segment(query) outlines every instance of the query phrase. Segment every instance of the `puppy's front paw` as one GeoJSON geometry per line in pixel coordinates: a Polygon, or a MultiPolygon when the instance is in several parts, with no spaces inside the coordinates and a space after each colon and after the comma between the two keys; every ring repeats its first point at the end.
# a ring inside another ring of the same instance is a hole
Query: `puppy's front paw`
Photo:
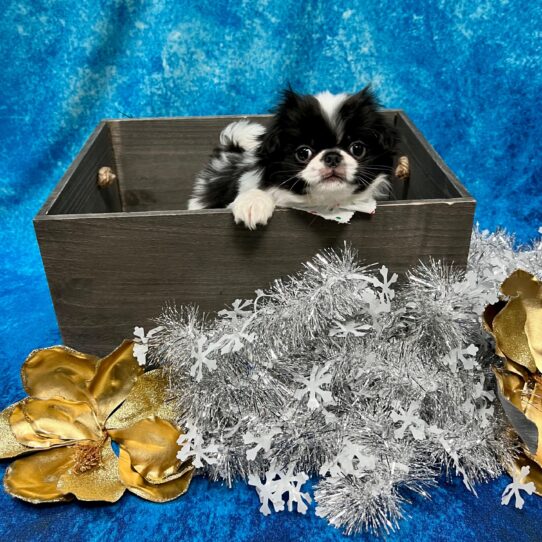
{"type": "Polygon", "coordinates": [[[250,229],[255,229],[257,225],[266,225],[269,219],[272,215],[275,207],[274,199],[265,191],[258,189],[250,189],[238,195],[234,201],[229,206],[232,210],[234,217],[236,223],[244,223],[250,229]]]}

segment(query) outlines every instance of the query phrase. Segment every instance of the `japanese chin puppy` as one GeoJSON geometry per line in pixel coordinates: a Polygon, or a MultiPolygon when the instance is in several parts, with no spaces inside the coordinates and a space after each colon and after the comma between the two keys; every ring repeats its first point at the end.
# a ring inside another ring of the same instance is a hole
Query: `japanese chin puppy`
{"type": "Polygon", "coordinates": [[[267,224],[277,206],[324,207],[328,209],[360,204],[388,196],[389,190],[388,175],[391,174],[397,140],[396,132],[386,121],[371,90],[367,87],[356,94],[333,94],[326,92],[315,95],[299,95],[290,89],[286,90],[267,129],[260,124],[244,120],[230,124],[221,133],[220,142],[207,165],[197,177],[188,207],[192,210],[210,208],[231,208],[236,223],[242,223],[250,229],[267,224]]]}

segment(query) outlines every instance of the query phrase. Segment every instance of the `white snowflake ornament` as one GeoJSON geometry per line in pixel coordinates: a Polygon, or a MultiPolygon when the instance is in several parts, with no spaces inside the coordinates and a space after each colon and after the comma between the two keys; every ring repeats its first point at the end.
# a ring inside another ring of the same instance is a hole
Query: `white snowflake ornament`
{"type": "Polygon", "coordinates": [[[163,327],[161,326],[151,329],[146,335],[143,327],[136,326],[134,329],[134,335],[133,354],[137,361],[140,366],[144,366],[146,363],[146,357],[149,349],[148,342],[150,338],[163,329],[163,327]]]}
{"type": "Polygon", "coordinates": [[[292,512],[295,503],[298,513],[305,514],[312,500],[309,494],[301,490],[304,483],[308,480],[308,476],[303,472],[293,475],[294,466],[290,466],[286,472],[276,469],[273,465],[270,470],[265,474],[265,482],[261,481],[259,476],[251,474],[248,479],[248,483],[256,488],[261,503],[260,512],[265,515],[271,514],[270,504],[272,504],[275,512],[283,511],[285,507],[283,496],[287,494],[287,503],[288,511],[292,512]]]}
{"type": "Polygon", "coordinates": [[[473,399],[483,399],[487,401],[492,402],[495,398],[495,394],[492,390],[488,390],[484,389],[485,383],[485,378],[482,374],[479,382],[475,383],[473,390],[473,399]]]}
{"type": "Polygon", "coordinates": [[[243,437],[244,444],[249,444],[253,443],[256,444],[253,448],[247,449],[246,456],[249,461],[254,461],[256,458],[259,451],[262,450],[264,454],[270,451],[273,438],[282,432],[279,428],[276,427],[271,429],[261,436],[248,432],[243,437]]]}
{"type": "Polygon", "coordinates": [[[261,481],[259,476],[252,474],[248,476],[248,484],[254,486],[258,494],[261,503],[260,512],[266,516],[271,514],[270,504],[272,504],[275,512],[284,511],[284,502],[281,495],[278,495],[276,484],[274,480],[276,476],[276,472],[269,471],[265,476],[265,482],[261,481]]]}
{"type": "Polygon", "coordinates": [[[388,279],[388,274],[389,270],[386,266],[382,266],[379,271],[382,277],[382,280],[377,279],[376,277],[372,277],[371,280],[372,284],[380,289],[383,295],[389,300],[394,299],[395,295],[395,291],[391,287],[391,285],[397,282],[398,276],[395,272],[388,279]]]}
{"type": "Polygon", "coordinates": [[[494,405],[487,405],[484,400],[484,403],[476,407],[476,413],[477,417],[481,420],[480,425],[481,428],[486,428],[490,426],[491,422],[490,418],[494,417],[494,405]]]}
{"type": "Polygon", "coordinates": [[[464,370],[471,371],[477,366],[476,359],[476,355],[479,350],[473,343],[466,348],[454,348],[443,358],[443,362],[448,365],[452,373],[457,373],[459,363],[461,363],[464,370]]]}
{"type": "Polygon", "coordinates": [[[216,369],[216,360],[208,357],[213,351],[217,350],[218,346],[212,343],[204,350],[204,346],[207,342],[206,336],[202,335],[197,341],[196,346],[192,348],[191,356],[194,360],[194,362],[190,369],[190,375],[199,383],[203,377],[203,366],[205,365],[210,372],[216,369]]]}
{"type": "Polygon", "coordinates": [[[185,422],[186,432],[180,436],[176,443],[181,447],[176,457],[183,462],[193,457],[193,467],[200,468],[204,467],[204,463],[211,465],[218,463],[216,456],[219,450],[218,446],[212,440],[209,445],[205,446],[203,436],[197,430],[194,424],[190,422],[185,422]]]}
{"type": "Polygon", "coordinates": [[[221,350],[222,354],[234,353],[240,351],[244,347],[245,343],[253,343],[256,337],[257,336],[253,333],[248,334],[241,331],[225,335],[223,338],[221,350]]]}
{"type": "Polygon", "coordinates": [[[376,467],[376,458],[371,455],[367,455],[362,447],[353,443],[347,439],[344,440],[343,447],[338,455],[331,461],[323,465],[319,472],[322,477],[329,473],[333,477],[345,476],[352,475],[350,476],[360,477],[364,476],[367,472],[374,471],[376,467]]]}
{"type": "Polygon", "coordinates": [[[328,371],[331,363],[327,363],[322,368],[317,365],[313,365],[309,379],[302,377],[295,379],[306,387],[296,391],[294,397],[300,401],[308,393],[309,399],[306,406],[311,410],[315,410],[321,405],[327,405],[334,404],[333,397],[331,391],[322,389],[322,386],[331,384],[332,376],[328,371]]]}
{"type": "Polygon", "coordinates": [[[362,324],[358,323],[353,320],[349,320],[343,323],[337,320],[334,323],[335,327],[331,328],[329,332],[329,336],[344,337],[351,335],[355,337],[361,337],[365,335],[372,329],[372,325],[362,324]]]}
{"type": "Polygon", "coordinates": [[[301,487],[310,478],[303,472],[294,476],[289,472],[283,480],[283,492],[288,493],[288,499],[287,503],[288,507],[288,511],[293,512],[293,505],[296,504],[297,513],[306,514],[308,508],[307,504],[311,504],[312,500],[309,494],[301,491],[301,487]]]}
{"type": "Polygon", "coordinates": [[[413,401],[410,405],[407,411],[400,407],[395,411],[391,413],[391,417],[394,422],[402,422],[402,425],[393,432],[396,439],[404,439],[406,430],[409,429],[412,435],[415,440],[425,440],[425,422],[418,416],[419,403],[413,401]]]}
{"type": "Polygon", "coordinates": [[[524,504],[524,500],[519,491],[525,491],[529,496],[536,490],[534,482],[522,483],[522,481],[530,472],[530,466],[523,466],[520,470],[519,474],[513,477],[513,482],[506,486],[503,492],[501,502],[502,505],[508,505],[514,495],[515,499],[515,508],[522,509],[524,504]]]}
{"type": "Polygon", "coordinates": [[[247,310],[247,308],[253,306],[253,301],[237,299],[233,302],[231,310],[224,309],[218,312],[218,316],[221,316],[233,320],[241,319],[252,314],[252,309],[247,310]]]}

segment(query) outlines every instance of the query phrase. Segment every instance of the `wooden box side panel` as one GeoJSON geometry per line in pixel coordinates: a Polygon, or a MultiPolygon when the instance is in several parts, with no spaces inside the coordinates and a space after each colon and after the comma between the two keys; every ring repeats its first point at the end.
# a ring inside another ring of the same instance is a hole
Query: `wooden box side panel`
{"type": "Polygon", "coordinates": [[[100,188],[97,183],[98,171],[102,166],[108,166],[115,170],[116,164],[110,131],[106,123],[100,123],[88,140],[59,183],[42,209],[40,214],[64,214],[117,212],[122,210],[120,195],[118,184],[114,183],[108,187],[100,188]]]}
{"type": "MultiPolygon", "coordinates": [[[[170,210],[186,209],[197,173],[205,166],[214,148],[218,145],[220,132],[230,123],[247,117],[233,116],[224,117],[143,119],[108,121],[111,131],[116,154],[118,158],[118,173],[125,211],[170,210]]],[[[269,116],[252,116],[251,120],[267,124],[269,116]]]]}
{"type": "Polygon", "coordinates": [[[195,303],[206,311],[216,311],[237,298],[251,298],[256,288],[265,287],[275,279],[299,271],[303,262],[313,257],[318,250],[329,247],[341,248],[345,241],[351,243],[365,262],[385,264],[393,271],[401,272],[432,256],[465,266],[474,210],[472,201],[436,202],[416,204],[382,204],[374,216],[355,216],[351,224],[343,225],[317,218],[302,212],[278,210],[267,228],[256,231],[234,226],[229,212],[220,210],[177,214],[114,214],[107,217],[89,215],[77,218],[64,216],[37,218],[35,225],[59,324],[65,343],[76,348],[103,354],[132,333],[134,325],[153,325],[149,320],[158,315],[167,301],[179,304],[195,303]]]}
{"type": "Polygon", "coordinates": [[[405,200],[415,200],[423,198],[451,198],[472,197],[447,166],[441,157],[403,111],[399,111],[395,119],[395,125],[401,136],[401,152],[409,157],[410,169],[410,180],[407,184],[407,189],[404,195],[405,200]]]}

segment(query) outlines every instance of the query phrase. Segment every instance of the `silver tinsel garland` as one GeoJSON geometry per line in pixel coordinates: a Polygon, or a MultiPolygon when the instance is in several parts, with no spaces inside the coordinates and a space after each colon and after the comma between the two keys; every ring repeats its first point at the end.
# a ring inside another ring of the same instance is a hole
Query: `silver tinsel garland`
{"type": "Polygon", "coordinates": [[[193,307],[167,308],[159,320],[160,329],[149,340],[151,359],[169,372],[172,397],[179,412],[179,423],[188,430],[180,443],[180,458],[192,457],[200,472],[230,485],[239,478],[256,487],[265,514],[287,508],[304,513],[312,497],[301,489],[308,477],[320,477],[314,492],[316,513],[349,534],[367,530],[378,533],[396,530],[410,491],[426,496],[443,471],[461,476],[468,490],[475,491],[475,483],[496,477],[515,453],[515,443],[505,429],[508,425],[495,398],[491,365],[499,362],[480,323],[484,306],[496,301],[500,283],[518,267],[536,274],[542,269],[542,242],[515,251],[513,239],[504,233],[473,232],[467,272],[459,272],[436,261],[413,269],[400,286],[384,267],[362,265],[348,246],[339,253],[323,252],[306,265],[304,272],[256,293],[254,301],[237,300],[216,319],[208,319],[193,307]]]}

